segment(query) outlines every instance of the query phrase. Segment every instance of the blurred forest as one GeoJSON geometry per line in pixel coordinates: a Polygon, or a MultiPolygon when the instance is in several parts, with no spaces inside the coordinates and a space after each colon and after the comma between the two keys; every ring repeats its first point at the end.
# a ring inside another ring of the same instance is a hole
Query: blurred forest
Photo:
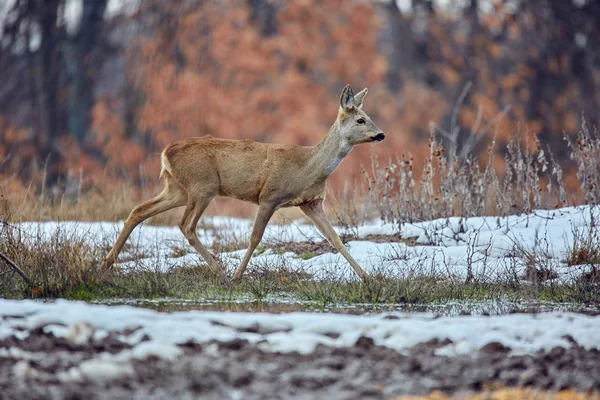
{"type": "Polygon", "coordinates": [[[562,134],[576,134],[583,114],[590,125],[598,124],[600,100],[600,2],[595,0],[464,0],[460,1],[306,0],[4,0],[0,2],[0,181],[3,185],[57,186],[68,192],[71,185],[108,189],[124,182],[156,182],[159,170],[159,152],[170,141],[207,134],[223,138],[248,138],[259,141],[315,145],[323,138],[336,116],[340,91],[347,82],[357,90],[370,88],[364,109],[387,135],[383,144],[359,147],[332,177],[338,188],[344,179],[361,180],[362,166],[369,167],[372,152],[382,159],[411,151],[417,164],[426,154],[431,122],[440,139],[461,158],[483,151],[496,131],[501,153],[508,137],[519,131],[537,133],[559,159],[568,157],[562,134]]]}

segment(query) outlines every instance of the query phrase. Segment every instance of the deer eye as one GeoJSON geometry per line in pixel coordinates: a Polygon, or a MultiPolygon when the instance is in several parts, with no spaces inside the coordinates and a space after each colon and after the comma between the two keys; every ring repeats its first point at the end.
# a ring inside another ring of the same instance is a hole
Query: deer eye
{"type": "Polygon", "coordinates": [[[356,122],[361,125],[364,124],[365,124],[365,119],[361,118],[359,118],[356,122]]]}

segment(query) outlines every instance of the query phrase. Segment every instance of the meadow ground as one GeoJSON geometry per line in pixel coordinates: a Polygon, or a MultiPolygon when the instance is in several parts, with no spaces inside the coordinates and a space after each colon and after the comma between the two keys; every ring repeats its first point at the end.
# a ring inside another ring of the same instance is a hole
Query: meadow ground
{"type": "MultiPolygon", "coordinates": [[[[353,228],[337,227],[351,253],[374,278],[369,283],[359,282],[345,262],[318,234],[313,227],[300,221],[270,225],[242,283],[222,282],[213,277],[177,228],[151,225],[136,228],[114,271],[102,275],[96,266],[120,230],[122,222],[24,222],[5,224],[2,251],[24,275],[4,265],[0,309],[0,390],[8,398],[24,396],[58,398],[83,395],[90,398],[193,398],[199,396],[207,398],[403,398],[409,396],[496,398],[554,396],[558,399],[592,395],[599,390],[600,346],[596,336],[600,328],[596,222],[600,207],[581,206],[502,217],[448,218],[401,224],[372,221],[353,228]],[[527,387],[529,391],[515,392],[504,387],[527,387]],[[62,298],[54,301],[23,300],[29,298],[62,298]]],[[[198,231],[201,240],[211,247],[230,274],[238,265],[251,229],[250,219],[205,217],[198,231]]]]}
{"type": "MultiPolygon", "coordinates": [[[[598,300],[600,237],[597,226],[600,207],[580,206],[504,217],[453,217],[421,222],[398,224],[373,221],[354,228],[342,227],[338,230],[351,254],[374,279],[370,282],[360,282],[342,257],[323,239],[313,226],[299,220],[286,224],[269,224],[262,243],[256,251],[244,280],[240,283],[222,282],[211,276],[204,263],[176,227],[143,225],[134,231],[114,270],[103,274],[96,268],[122,228],[122,222],[26,222],[4,225],[0,252],[18,266],[23,276],[6,264],[0,292],[4,297],[60,297],[83,300],[168,297],[181,299],[232,300],[260,301],[275,297],[324,306],[363,303],[385,305],[461,301],[482,301],[495,299],[586,304],[596,304],[598,300]]],[[[211,248],[231,276],[243,256],[252,224],[252,220],[226,217],[205,217],[198,230],[200,240],[211,248]]]]}

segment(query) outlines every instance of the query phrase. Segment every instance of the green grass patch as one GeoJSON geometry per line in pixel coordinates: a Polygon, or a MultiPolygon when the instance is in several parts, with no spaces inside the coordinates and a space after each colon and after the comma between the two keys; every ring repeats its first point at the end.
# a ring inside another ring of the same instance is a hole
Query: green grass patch
{"type": "Polygon", "coordinates": [[[258,245],[256,249],[253,254],[253,256],[257,256],[262,254],[266,251],[266,247],[262,245],[258,245]]]}
{"type": "Polygon", "coordinates": [[[317,253],[313,252],[305,252],[292,257],[296,259],[301,259],[306,260],[310,259],[318,255],[317,253]]]}

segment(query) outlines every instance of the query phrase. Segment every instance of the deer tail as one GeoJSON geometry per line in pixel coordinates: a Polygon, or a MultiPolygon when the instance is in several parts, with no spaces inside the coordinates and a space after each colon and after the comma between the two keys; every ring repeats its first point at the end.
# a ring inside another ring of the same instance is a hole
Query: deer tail
{"type": "Polygon", "coordinates": [[[160,173],[159,178],[163,178],[167,173],[172,175],[171,166],[165,153],[165,151],[164,150],[161,154],[161,169],[160,173]]]}

